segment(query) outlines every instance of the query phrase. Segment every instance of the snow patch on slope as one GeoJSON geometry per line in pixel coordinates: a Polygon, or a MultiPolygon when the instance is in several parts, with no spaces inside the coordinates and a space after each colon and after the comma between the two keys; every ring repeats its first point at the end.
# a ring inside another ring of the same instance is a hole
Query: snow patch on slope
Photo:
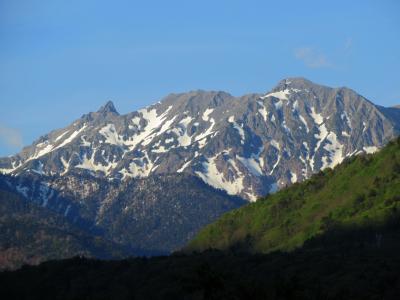
{"type": "Polygon", "coordinates": [[[90,158],[89,159],[87,154],[81,159],[81,163],[80,164],[75,166],[76,168],[80,168],[85,169],[92,171],[100,171],[107,175],[110,173],[110,170],[116,167],[117,163],[112,163],[110,162],[106,165],[102,165],[101,163],[97,163],[95,162],[95,158],[96,150],[95,150],[90,158]]]}
{"type": "Polygon", "coordinates": [[[307,133],[309,132],[309,128],[307,123],[303,116],[301,115],[299,115],[299,118],[301,121],[305,126],[307,133]]]}
{"type": "Polygon", "coordinates": [[[144,153],[144,156],[140,158],[135,158],[129,165],[128,169],[123,169],[119,171],[123,176],[123,178],[128,177],[148,177],[152,170],[155,170],[154,164],[152,162],[149,158],[147,154],[148,153],[144,153]]]}
{"type": "Polygon", "coordinates": [[[87,126],[86,124],[79,129],[75,131],[66,139],[59,145],[53,149],[55,150],[64,146],[68,144],[74,140],[87,126]]]}
{"type": "Polygon", "coordinates": [[[166,121],[164,125],[163,124],[169,111],[173,108],[170,105],[165,112],[158,116],[156,109],[149,110],[146,108],[139,111],[144,119],[145,119],[147,123],[144,127],[141,132],[132,137],[128,140],[124,142],[128,147],[132,150],[140,144],[145,145],[145,146],[151,143],[152,140],[158,135],[160,135],[169,129],[169,127],[172,123],[175,117],[170,120],[166,121]],[[161,130],[156,131],[159,127],[161,130]]]}
{"type": "Polygon", "coordinates": [[[188,125],[192,122],[193,118],[189,116],[180,121],[179,124],[180,124],[179,131],[178,141],[181,147],[182,146],[189,146],[192,142],[192,137],[188,135],[188,125]]]}
{"type": "Polygon", "coordinates": [[[268,112],[265,106],[261,101],[257,101],[257,103],[262,107],[258,109],[259,114],[260,113],[264,120],[264,122],[267,122],[268,112]]]}
{"type": "Polygon", "coordinates": [[[189,160],[183,164],[182,167],[177,170],[177,173],[181,173],[182,172],[188,167],[191,162],[191,160],[189,160]]]}
{"type": "Polygon", "coordinates": [[[202,118],[205,121],[209,121],[210,117],[209,117],[212,112],[215,110],[211,108],[207,108],[203,113],[202,118]]]}
{"type": "Polygon", "coordinates": [[[124,141],[120,135],[117,132],[114,124],[107,124],[107,125],[100,129],[99,132],[102,135],[106,138],[105,143],[111,144],[114,145],[122,146],[124,145],[124,141]]]}
{"type": "Polygon", "coordinates": [[[298,181],[297,174],[295,172],[291,172],[291,179],[290,177],[291,183],[296,183],[298,181]]]}
{"type": "Polygon", "coordinates": [[[367,146],[363,147],[364,152],[368,153],[366,154],[371,154],[379,150],[376,146],[367,146]]]}
{"type": "Polygon", "coordinates": [[[343,111],[341,114],[341,118],[344,122],[345,120],[347,124],[350,129],[352,128],[351,121],[346,111],[343,111]]]}
{"type": "Polygon", "coordinates": [[[283,100],[288,100],[287,96],[290,94],[290,90],[288,89],[286,89],[282,91],[273,92],[265,95],[260,98],[263,99],[264,99],[268,97],[274,97],[283,100]]]}
{"type": "Polygon", "coordinates": [[[47,144],[46,146],[38,151],[32,156],[25,161],[29,161],[35,159],[36,159],[49,153],[53,151],[54,146],[50,144],[47,144]]]}
{"type": "MultiPolygon", "coordinates": [[[[206,161],[202,163],[204,171],[200,172],[199,170],[195,172],[203,181],[212,186],[218,189],[225,190],[228,194],[233,195],[241,194],[239,193],[244,189],[243,183],[243,176],[239,175],[242,173],[236,173],[239,177],[232,181],[229,181],[224,178],[223,172],[219,171],[216,164],[218,156],[222,153],[220,153],[210,158],[206,158],[206,161]]],[[[236,165],[229,160],[230,165],[238,171],[239,171],[236,165]]]]}
{"type": "Polygon", "coordinates": [[[314,170],[314,164],[315,164],[314,160],[315,156],[321,145],[328,135],[328,131],[324,123],[323,122],[323,118],[321,114],[316,113],[314,107],[312,107],[311,110],[311,115],[314,120],[315,124],[319,125],[318,128],[319,133],[314,135],[314,136],[317,140],[317,142],[316,146],[314,150],[314,156],[311,158],[309,158],[309,162],[312,170],[314,170]]]}
{"type": "Polygon", "coordinates": [[[316,112],[314,107],[312,107],[311,110],[311,116],[314,120],[314,122],[318,125],[319,125],[323,122],[323,118],[321,114],[317,113],[316,112]]]}
{"type": "Polygon", "coordinates": [[[68,130],[64,132],[55,139],[55,141],[57,141],[63,138],[64,134],[65,136],[69,131],[68,130]]]}
{"type": "Polygon", "coordinates": [[[244,144],[245,138],[245,134],[243,129],[238,123],[234,121],[234,116],[231,116],[228,118],[228,122],[232,124],[233,126],[238,132],[241,138],[241,144],[244,144]]]}
{"type": "MultiPolygon", "coordinates": [[[[204,147],[206,143],[206,138],[212,134],[216,132],[213,131],[213,129],[215,125],[215,121],[214,119],[209,117],[210,114],[212,113],[213,109],[207,109],[203,114],[202,118],[203,118],[204,121],[207,121],[211,123],[211,125],[203,132],[199,134],[194,138],[195,142],[199,142],[198,143],[200,149],[204,147]]],[[[197,123],[196,121],[195,125],[197,123]]]]}
{"type": "Polygon", "coordinates": [[[326,138],[329,143],[325,144],[323,148],[329,152],[329,158],[330,162],[328,162],[327,158],[323,156],[322,160],[323,164],[322,169],[324,169],[328,167],[332,168],[339,164],[343,161],[344,158],[343,153],[344,146],[337,140],[337,136],[334,132],[330,132],[327,136],[326,138]]]}
{"type": "Polygon", "coordinates": [[[247,158],[237,155],[236,157],[252,174],[256,176],[262,176],[263,174],[263,173],[260,166],[260,161],[254,157],[247,158]]]}

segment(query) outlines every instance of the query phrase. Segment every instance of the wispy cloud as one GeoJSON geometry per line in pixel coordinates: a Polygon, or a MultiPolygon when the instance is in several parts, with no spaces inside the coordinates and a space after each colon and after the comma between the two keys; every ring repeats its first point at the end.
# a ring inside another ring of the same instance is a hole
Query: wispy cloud
{"type": "Polygon", "coordinates": [[[318,51],[311,47],[301,47],[303,48],[299,48],[295,49],[294,54],[296,58],[304,63],[307,67],[312,68],[328,68],[333,66],[332,64],[323,53],[318,52],[318,51]]]}
{"type": "Polygon", "coordinates": [[[0,141],[6,145],[12,147],[16,147],[21,148],[23,145],[22,135],[20,131],[16,129],[5,126],[0,124],[0,141]]]}

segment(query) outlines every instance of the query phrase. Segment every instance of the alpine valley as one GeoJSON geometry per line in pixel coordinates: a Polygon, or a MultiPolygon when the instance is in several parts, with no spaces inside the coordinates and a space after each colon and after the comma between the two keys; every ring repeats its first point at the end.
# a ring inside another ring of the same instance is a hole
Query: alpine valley
{"type": "Polygon", "coordinates": [[[362,153],[373,153],[400,134],[400,107],[387,108],[375,105],[349,88],[332,88],[319,85],[302,78],[289,78],[280,81],[276,87],[264,94],[252,94],[236,97],[224,92],[200,91],[169,95],[154,105],[123,115],[118,113],[111,101],[97,111],[86,114],[67,127],[55,130],[43,136],[16,155],[0,159],[1,219],[2,237],[0,243],[0,254],[3,267],[15,268],[26,262],[38,262],[52,258],[63,258],[81,254],[95,257],[118,258],[130,255],[148,255],[168,253],[181,248],[202,228],[226,212],[294,183],[303,181],[322,170],[334,167],[347,158],[362,153]],[[36,234],[26,234],[27,230],[33,230],[36,234]]]}

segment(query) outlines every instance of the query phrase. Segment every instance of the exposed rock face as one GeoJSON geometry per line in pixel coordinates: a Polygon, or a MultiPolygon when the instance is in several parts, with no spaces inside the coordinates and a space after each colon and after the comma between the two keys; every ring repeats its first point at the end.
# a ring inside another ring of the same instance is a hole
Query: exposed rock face
{"type": "Polygon", "coordinates": [[[117,180],[146,177],[155,174],[171,174],[183,172],[197,176],[215,188],[224,189],[228,194],[235,195],[251,200],[294,182],[303,180],[323,168],[333,167],[346,157],[362,152],[373,152],[400,133],[400,110],[396,108],[385,108],[377,106],[348,88],[330,88],[315,84],[303,78],[289,78],[282,81],[268,94],[251,94],[236,98],[224,92],[193,91],[181,94],[170,94],[160,102],[141,110],[120,116],[110,101],[98,111],[83,116],[68,127],[50,132],[15,156],[0,159],[0,167],[3,173],[18,174],[33,172],[45,175],[59,175],[64,176],[73,171],[83,171],[96,177],[117,180]]]}

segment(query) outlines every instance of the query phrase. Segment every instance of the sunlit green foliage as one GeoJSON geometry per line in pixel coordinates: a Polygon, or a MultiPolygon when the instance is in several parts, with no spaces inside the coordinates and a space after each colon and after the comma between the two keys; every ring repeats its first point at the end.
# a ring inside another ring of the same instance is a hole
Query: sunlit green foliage
{"type": "Polygon", "coordinates": [[[320,172],[304,182],[298,183],[246,206],[227,213],[216,222],[208,226],[196,236],[186,249],[200,251],[212,248],[265,253],[277,250],[292,250],[303,245],[306,241],[327,231],[338,227],[342,228],[373,225],[378,225],[400,210],[400,138],[389,143],[384,149],[373,155],[360,155],[346,160],[333,170],[329,169],[320,172]]]}

